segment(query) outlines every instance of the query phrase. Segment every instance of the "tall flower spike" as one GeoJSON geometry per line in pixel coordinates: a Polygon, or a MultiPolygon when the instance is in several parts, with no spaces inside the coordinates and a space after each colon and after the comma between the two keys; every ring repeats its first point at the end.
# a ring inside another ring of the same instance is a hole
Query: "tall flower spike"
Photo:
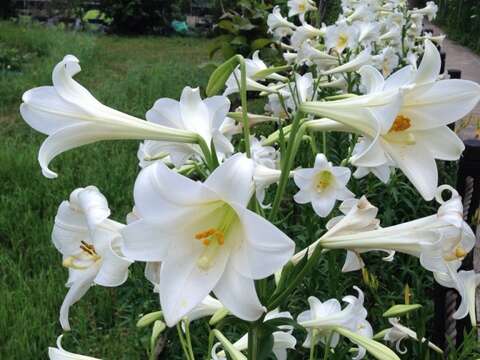
{"type": "Polygon", "coordinates": [[[104,105],[94,98],[89,91],[72,79],[80,70],[79,60],[72,55],[68,55],[55,66],[52,75],[53,86],[43,86],[29,90],[23,94],[20,112],[23,118],[31,127],[40,132],[49,135],[40,148],[38,158],[44,176],[54,179],[58,175],[48,168],[50,161],[63,152],[84,145],[103,140],[134,139],[146,139],[171,141],[183,143],[195,143],[199,136],[193,132],[169,128],[145,121],[115,110],[104,105]]]}

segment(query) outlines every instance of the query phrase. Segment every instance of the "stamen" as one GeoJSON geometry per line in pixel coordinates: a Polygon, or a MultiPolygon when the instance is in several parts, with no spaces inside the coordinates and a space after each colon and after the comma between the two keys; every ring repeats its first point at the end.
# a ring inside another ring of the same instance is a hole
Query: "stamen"
{"type": "Polygon", "coordinates": [[[328,188],[332,183],[334,181],[334,177],[332,173],[330,171],[326,170],[321,170],[315,177],[315,188],[317,192],[321,192],[328,188]]]}
{"type": "Polygon", "coordinates": [[[348,41],[348,36],[345,34],[341,34],[338,39],[337,44],[337,48],[340,49],[345,47],[348,41]]]}
{"type": "Polygon", "coordinates": [[[398,115],[395,120],[390,129],[389,132],[397,132],[406,130],[411,127],[411,121],[409,118],[402,115],[398,115]]]}
{"type": "Polygon", "coordinates": [[[466,256],[467,254],[467,252],[460,246],[458,246],[455,250],[455,256],[458,258],[462,258],[466,256]]]}

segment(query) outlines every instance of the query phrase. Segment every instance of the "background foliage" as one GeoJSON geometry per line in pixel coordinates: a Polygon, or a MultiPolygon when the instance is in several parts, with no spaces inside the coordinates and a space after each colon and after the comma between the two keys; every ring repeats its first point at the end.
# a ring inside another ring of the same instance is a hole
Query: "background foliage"
{"type": "Polygon", "coordinates": [[[449,38],[456,40],[477,52],[480,52],[480,39],[479,35],[480,31],[480,1],[476,0],[438,0],[439,10],[436,21],[447,33],[449,38]]]}

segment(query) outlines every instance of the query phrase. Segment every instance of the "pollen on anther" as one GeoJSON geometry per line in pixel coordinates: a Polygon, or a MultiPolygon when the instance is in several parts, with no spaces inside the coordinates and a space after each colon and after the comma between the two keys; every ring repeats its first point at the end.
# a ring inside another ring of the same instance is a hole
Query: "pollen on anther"
{"type": "Polygon", "coordinates": [[[203,239],[202,242],[203,245],[208,246],[210,244],[210,240],[208,239],[203,239]]]}
{"type": "Polygon", "coordinates": [[[391,127],[389,131],[392,132],[396,132],[403,131],[411,127],[411,121],[409,118],[402,115],[398,115],[395,119],[395,120],[391,127]]]}

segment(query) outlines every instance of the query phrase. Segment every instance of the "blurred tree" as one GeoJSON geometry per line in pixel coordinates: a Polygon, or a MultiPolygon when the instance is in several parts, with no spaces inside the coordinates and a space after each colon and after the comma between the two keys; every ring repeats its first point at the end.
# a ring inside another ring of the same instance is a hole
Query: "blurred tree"
{"type": "Polygon", "coordinates": [[[3,0],[1,1],[0,2],[0,19],[7,19],[15,15],[15,10],[14,5],[15,1],[13,0],[3,0]]]}
{"type": "Polygon", "coordinates": [[[180,11],[178,5],[183,1],[155,0],[100,0],[100,10],[105,13],[107,17],[112,19],[111,28],[112,32],[123,34],[153,34],[166,33],[170,31],[170,22],[172,19],[172,10],[180,11]]]}

